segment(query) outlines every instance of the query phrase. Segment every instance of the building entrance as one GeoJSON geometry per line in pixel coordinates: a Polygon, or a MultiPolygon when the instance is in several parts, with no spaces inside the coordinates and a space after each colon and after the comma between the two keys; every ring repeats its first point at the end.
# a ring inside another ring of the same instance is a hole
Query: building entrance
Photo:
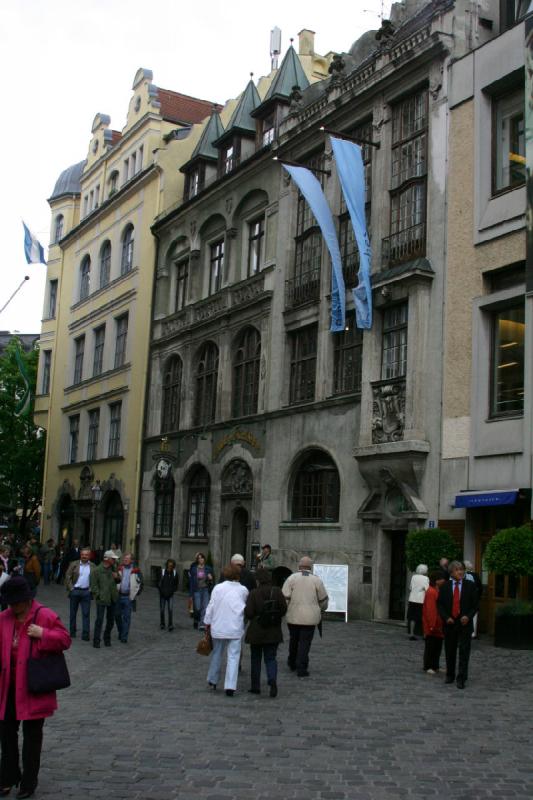
{"type": "Polygon", "coordinates": [[[391,531],[389,534],[391,540],[390,557],[390,582],[389,605],[389,619],[402,620],[405,618],[406,599],[406,588],[407,576],[405,551],[406,535],[406,531],[391,531]]]}
{"type": "Polygon", "coordinates": [[[238,508],[233,511],[231,530],[231,555],[238,553],[244,556],[245,560],[248,561],[247,555],[248,512],[243,508],[238,508]]]}

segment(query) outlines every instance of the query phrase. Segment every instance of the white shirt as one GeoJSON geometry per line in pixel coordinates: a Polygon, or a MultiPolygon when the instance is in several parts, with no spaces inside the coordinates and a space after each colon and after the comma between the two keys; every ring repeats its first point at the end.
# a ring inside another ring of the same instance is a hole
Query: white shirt
{"type": "Polygon", "coordinates": [[[245,626],[244,615],[244,610],[249,591],[237,581],[225,581],[214,587],[205,615],[204,622],[211,626],[211,634],[213,638],[228,639],[240,639],[243,635],[245,626]]]}
{"type": "Polygon", "coordinates": [[[88,589],[90,584],[90,563],[88,562],[84,564],[80,560],[79,571],[79,576],[77,581],[74,587],[76,589],[88,589]]]}
{"type": "Polygon", "coordinates": [[[427,576],[420,574],[416,574],[412,576],[410,587],[410,592],[408,602],[424,603],[425,593],[429,585],[429,579],[427,576]]]}

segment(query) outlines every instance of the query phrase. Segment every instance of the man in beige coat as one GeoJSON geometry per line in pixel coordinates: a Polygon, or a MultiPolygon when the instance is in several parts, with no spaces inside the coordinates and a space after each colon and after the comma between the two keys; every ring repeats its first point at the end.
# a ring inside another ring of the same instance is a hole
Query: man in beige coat
{"type": "Polygon", "coordinates": [[[288,611],[286,617],[290,635],[288,665],[292,671],[296,671],[298,677],[308,677],[309,653],[316,626],[320,623],[322,611],[328,610],[328,596],[322,580],[317,576],[312,574],[312,560],[308,557],[303,557],[299,563],[298,571],[290,576],[285,582],[282,588],[282,592],[288,604],[288,611]]]}

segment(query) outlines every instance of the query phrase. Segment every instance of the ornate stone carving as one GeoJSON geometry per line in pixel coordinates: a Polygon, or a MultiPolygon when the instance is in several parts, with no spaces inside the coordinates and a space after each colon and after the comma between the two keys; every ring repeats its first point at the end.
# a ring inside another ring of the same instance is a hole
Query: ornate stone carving
{"type": "Polygon", "coordinates": [[[341,55],[337,53],[335,53],[329,66],[328,72],[331,76],[330,86],[333,87],[341,84],[344,76],[343,74],[345,69],[345,62],[341,55]]]}
{"type": "Polygon", "coordinates": [[[257,280],[248,282],[232,291],[232,306],[240,305],[253,299],[261,295],[264,289],[264,280],[262,276],[257,280]]]}
{"type": "Polygon", "coordinates": [[[250,468],[243,459],[235,459],[230,462],[224,471],[222,478],[222,494],[241,495],[248,495],[252,494],[253,488],[253,480],[250,468]]]}
{"type": "Polygon", "coordinates": [[[377,443],[400,441],[403,437],[405,422],[405,380],[390,382],[385,381],[375,382],[372,387],[373,397],[372,442],[377,443]]]}
{"type": "Polygon", "coordinates": [[[194,320],[197,322],[206,320],[214,316],[223,311],[227,308],[227,294],[222,294],[210,301],[195,308],[194,311],[194,320]]]}
{"type": "Polygon", "coordinates": [[[303,106],[303,95],[299,86],[298,85],[294,85],[291,92],[289,96],[290,106],[290,114],[297,113],[299,112],[303,106]]]}
{"type": "Polygon", "coordinates": [[[230,215],[233,207],[233,199],[231,196],[226,198],[225,203],[226,212],[230,215]]]}
{"type": "Polygon", "coordinates": [[[168,320],[165,320],[162,324],[162,337],[167,336],[179,331],[188,325],[189,319],[189,310],[185,309],[175,316],[168,320]]]}
{"type": "Polygon", "coordinates": [[[81,471],[80,476],[80,488],[78,494],[78,500],[92,500],[92,491],[91,489],[93,481],[94,476],[92,471],[89,466],[84,466],[81,471]]]}

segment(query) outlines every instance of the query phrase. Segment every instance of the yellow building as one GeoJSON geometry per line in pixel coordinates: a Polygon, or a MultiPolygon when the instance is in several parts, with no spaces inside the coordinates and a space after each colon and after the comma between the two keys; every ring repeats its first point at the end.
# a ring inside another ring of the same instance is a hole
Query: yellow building
{"type": "Polygon", "coordinates": [[[165,196],[174,198],[184,193],[179,166],[189,159],[203,127],[199,123],[209,117],[214,104],[155,86],[150,70],[137,70],[125,126],[121,132],[110,129],[110,117],[98,113],[94,119],[86,160],[63,171],[49,200],[52,216],[47,285],[40,343],[41,353],[34,421],[47,430],[42,536],[69,544],[74,537],[98,550],[115,542],[123,549],[133,549],[138,532],[137,517],[140,456],[150,328],[150,314],[157,243],[149,228],[165,203],[165,196]]]}

